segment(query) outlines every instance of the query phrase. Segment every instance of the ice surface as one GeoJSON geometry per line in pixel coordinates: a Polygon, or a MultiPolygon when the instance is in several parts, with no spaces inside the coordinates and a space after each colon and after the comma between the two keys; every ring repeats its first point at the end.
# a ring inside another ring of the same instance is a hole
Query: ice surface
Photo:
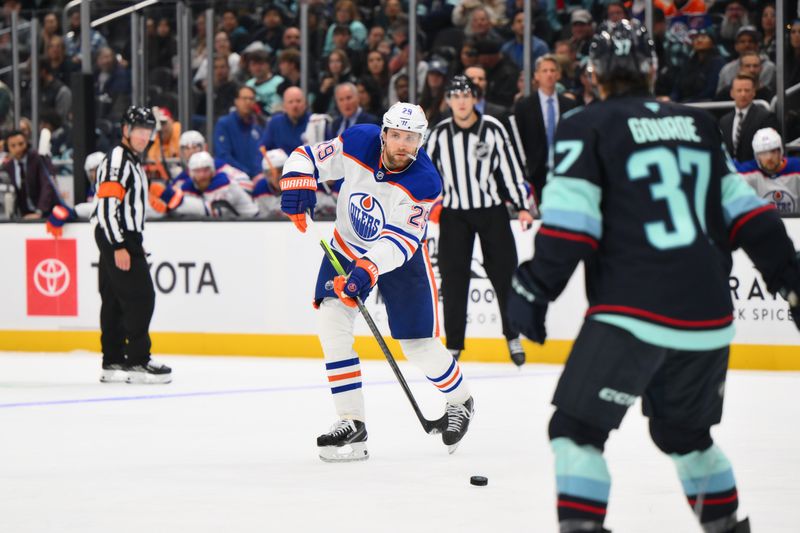
{"type": "MultiPolygon", "coordinates": [[[[315,438],[336,420],[321,360],[182,356],[157,358],[174,367],[175,383],[163,387],[98,383],[99,356],[88,354],[35,354],[1,353],[0,358],[0,526],[1,532],[229,532],[556,532],[556,518],[552,457],[546,435],[550,399],[560,367],[528,365],[521,372],[511,365],[463,363],[476,401],[476,414],[467,437],[452,457],[438,438],[424,434],[385,361],[362,362],[367,406],[370,460],[351,464],[325,464],[316,455],[315,438]],[[470,475],[488,476],[488,487],[470,486],[470,475]]],[[[796,510],[800,497],[798,373],[731,372],[723,424],[713,434],[734,463],[743,511],[751,516],[755,532],[798,532],[796,510]]],[[[616,533],[699,532],[671,464],[652,444],[637,404],[606,447],[613,481],[607,526],[616,533]]],[[[440,416],[445,402],[413,366],[400,363],[429,419],[440,416]]]]}

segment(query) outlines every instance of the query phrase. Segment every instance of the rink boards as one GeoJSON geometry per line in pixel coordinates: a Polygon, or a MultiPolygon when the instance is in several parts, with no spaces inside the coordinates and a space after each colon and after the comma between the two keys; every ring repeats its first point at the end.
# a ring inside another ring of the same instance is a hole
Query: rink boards
{"type": "MultiPolygon", "coordinates": [[[[151,328],[155,353],[223,354],[314,357],[322,356],[316,336],[316,318],[311,302],[322,251],[312,236],[298,233],[289,222],[149,222],[145,242],[157,291],[156,308],[151,328]]],[[[55,240],[45,233],[44,224],[5,224],[0,224],[0,246],[4,253],[0,269],[0,350],[41,351],[99,350],[98,322],[100,301],[97,291],[97,250],[89,223],[67,224],[63,239],[55,240]]],[[[783,370],[800,370],[800,336],[788,315],[788,306],[782,298],[769,295],[759,274],[743,253],[736,252],[731,280],[737,330],[730,365],[735,368],[783,370]]],[[[508,361],[495,295],[482,267],[480,248],[476,243],[468,318],[466,361],[508,361]]],[[[526,343],[529,362],[563,363],[587,308],[583,290],[583,277],[580,271],[574,275],[562,297],[550,307],[547,324],[549,339],[544,347],[526,343]]],[[[382,357],[364,322],[358,319],[356,349],[363,358],[382,357]]],[[[520,260],[530,258],[533,248],[533,232],[520,232],[517,222],[512,222],[520,260]]],[[[382,332],[388,336],[388,322],[379,294],[373,293],[367,303],[382,332]]],[[[437,279],[437,225],[430,225],[428,245],[437,279]]],[[[784,220],[796,246],[800,249],[800,219],[784,220]]],[[[331,222],[317,225],[329,237],[333,231],[331,222]]],[[[399,354],[396,343],[389,344],[399,354]]]]}

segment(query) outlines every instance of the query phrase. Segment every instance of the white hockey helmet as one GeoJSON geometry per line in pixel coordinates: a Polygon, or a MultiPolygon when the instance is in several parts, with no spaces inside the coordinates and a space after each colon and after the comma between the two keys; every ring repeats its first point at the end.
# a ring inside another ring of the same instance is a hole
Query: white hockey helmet
{"type": "Polygon", "coordinates": [[[421,106],[402,102],[396,102],[383,116],[382,131],[389,129],[397,129],[421,134],[417,150],[423,145],[425,135],[428,128],[428,121],[421,106]]]}
{"type": "Polygon", "coordinates": [[[84,169],[87,175],[91,172],[89,171],[96,169],[101,163],[105,156],[104,152],[97,151],[88,155],[85,159],[84,165],[84,169]]]}
{"type": "Polygon", "coordinates": [[[215,165],[213,157],[207,152],[203,151],[193,154],[190,158],[188,164],[188,170],[191,171],[204,168],[210,168],[212,171],[215,170],[215,165]]]}
{"type": "Polygon", "coordinates": [[[781,135],[773,128],[762,128],[757,131],[753,137],[752,144],[754,155],[764,152],[775,150],[777,149],[781,151],[781,155],[783,155],[783,145],[781,135]]]}
{"type": "Polygon", "coordinates": [[[205,145],[206,141],[203,135],[199,131],[193,130],[189,130],[182,133],[179,140],[179,147],[201,146],[205,145]]]}
{"type": "Polygon", "coordinates": [[[279,148],[267,151],[262,160],[262,170],[267,171],[274,168],[277,169],[283,167],[289,157],[283,149],[279,148]]]}

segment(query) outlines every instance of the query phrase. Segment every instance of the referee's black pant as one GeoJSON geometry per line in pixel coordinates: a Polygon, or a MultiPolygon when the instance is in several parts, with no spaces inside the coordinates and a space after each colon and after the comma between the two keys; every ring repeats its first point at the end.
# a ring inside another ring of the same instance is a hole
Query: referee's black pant
{"type": "Polygon", "coordinates": [[[126,271],[120,270],[115,263],[113,247],[109,244],[101,228],[97,226],[95,232],[95,239],[100,250],[99,273],[99,290],[102,302],[100,311],[101,341],[104,365],[112,364],[145,365],[150,359],[151,342],[149,334],[149,326],[154,309],[155,293],[140,235],[126,235],[126,245],[131,257],[130,269],[126,271]]]}
{"type": "Polygon", "coordinates": [[[517,256],[515,242],[510,226],[508,212],[504,205],[492,207],[461,210],[444,208],[441,214],[438,253],[438,267],[441,275],[446,343],[448,349],[463,350],[464,346],[472,257],[475,235],[479,237],[484,260],[483,265],[496,293],[502,324],[503,333],[507,340],[515,338],[519,335],[509,326],[506,311],[512,276],[517,266],[517,256]]]}

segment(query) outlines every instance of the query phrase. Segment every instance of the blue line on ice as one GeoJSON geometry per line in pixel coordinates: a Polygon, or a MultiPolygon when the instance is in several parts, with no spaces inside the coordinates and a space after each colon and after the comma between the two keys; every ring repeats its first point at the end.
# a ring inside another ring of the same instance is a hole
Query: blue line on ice
{"type": "MultiPolygon", "coordinates": [[[[328,384],[322,383],[311,385],[300,385],[242,389],[222,390],[133,395],[127,396],[113,396],[86,398],[34,401],[26,402],[0,403],[0,409],[80,404],[129,401],[150,400],[233,395],[289,392],[318,389],[329,389],[328,384]]],[[[552,376],[561,372],[561,368],[555,368],[551,371],[528,372],[505,375],[472,375],[468,377],[472,381],[482,380],[515,379],[534,377],[552,376]]],[[[397,380],[384,380],[386,381],[365,382],[365,386],[373,387],[397,384],[397,380]]],[[[419,380],[406,380],[410,383],[427,383],[427,380],[417,379],[419,380]]],[[[159,387],[164,385],[155,385],[159,387]]]]}

